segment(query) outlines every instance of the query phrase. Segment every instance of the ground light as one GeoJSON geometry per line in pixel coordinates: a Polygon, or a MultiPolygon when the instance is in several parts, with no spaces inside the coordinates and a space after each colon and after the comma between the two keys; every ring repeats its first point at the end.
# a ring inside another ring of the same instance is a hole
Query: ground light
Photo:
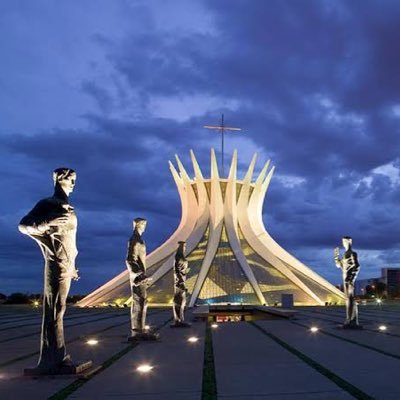
{"type": "Polygon", "coordinates": [[[214,323],[212,325],[211,323],[211,328],[215,329],[218,328],[218,324],[214,323]]]}
{"type": "Polygon", "coordinates": [[[379,331],[383,331],[382,332],[387,330],[387,327],[385,325],[381,325],[378,327],[379,331]]]}
{"type": "Polygon", "coordinates": [[[88,339],[86,343],[91,346],[94,346],[98,344],[98,340],[96,339],[88,339]]]}
{"type": "Polygon", "coordinates": [[[37,300],[33,302],[33,305],[36,307],[38,307],[40,303],[39,304],[39,300],[38,302],[37,300]]]}
{"type": "Polygon", "coordinates": [[[141,364],[143,365],[139,365],[136,369],[137,372],[144,374],[151,372],[151,371],[154,367],[148,364],[141,364]]]}
{"type": "Polygon", "coordinates": [[[198,337],[193,336],[188,338],[188,342],[192,343],[196,343],[199,339],[198,337]]]}
{"type": "Polygon", "coordinates": [[[319,328],[315,326],[312,326],[310,329],[311,332],[314,333],[318,332],[319,328]]]}
{"type": "Polygon", "coordinates": [[[145,325],[144,329],[147,330],[149,330],[150,329],[150,325],[145,325]]]}

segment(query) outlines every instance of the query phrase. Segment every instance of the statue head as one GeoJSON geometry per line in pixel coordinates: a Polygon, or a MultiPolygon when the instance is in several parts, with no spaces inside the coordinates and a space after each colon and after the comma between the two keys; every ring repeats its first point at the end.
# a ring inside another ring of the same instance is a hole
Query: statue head
{"type": "Polygon", "coordinates": [[[67,196],[71,193],[73,192],[76,180],[76,173],[73,169],[69,168],[58,168],[53,171],[53,178],[55,187],[60,187],[64,192],[67,196]]]}
{"type": "Polygon", "coordinates": [[[178,244],[178,250],[181,250],[183,254],[185,253],[186,249],[186,241],[179,241],[178,244]]]}
{"type": "Polygon", "coordinates": [[[342,242],[343,246],[344,247],[346,251],[350,249],[352,245],[352,238],[348,236],[346,236],[342,238],[342,242]]]}
{"type": "Polygon", "coordinates": [[[183,257],[183,258],[185,257],[186,247],[186,242],[184,241],[179,241],[178,243],[178,247],[175,258],[179,258],[183,257]]]}
{"type": "Polygon", "coordinates": [[[133,221],[133,229],[141,235],[142,235],[146,228],[147,222],[147,220],[139,217],[140,218],[135,218],[133,221]]]}

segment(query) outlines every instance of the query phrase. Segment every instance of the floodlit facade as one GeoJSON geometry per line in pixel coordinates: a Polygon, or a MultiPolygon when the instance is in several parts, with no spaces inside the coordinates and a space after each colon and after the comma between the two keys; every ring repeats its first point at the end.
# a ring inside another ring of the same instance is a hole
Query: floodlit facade
{"type": "MultiPolygon", "coordinates": [[[[204,304],[259,304],[273,305],[281,302],[281,294],[293,294],[295,305],[322,305],[326,303],[344,303],[343,293],[294,257],[277,244],[266,231],[262,217],[264,199],[275,168],[269,168],[270,162],[266,163],[256,179],[252,180],[256,159],[255,154],[243,180],[237,180],[237,151],[233,155],[228,178],[220,178],[214,149],[211,153],[211,178],[204,178],[193,151],[190,152],[195,176],[191,179],[177,155],[178,171],[170,161],[170,168],[179,192],[182,208],[182,214],[179,226],[169,239],[147,256],[147,274],[154,279],[148,291],[148,298],[150,305],[167,305],[172,303],[173,293],[173,269],[174,257],[179,241],[187,241],[187,256],[190,270],[187,279],[189,306],[204,304]]],[[[128,271],[123,272],[81,300],[79,306],[122,305],[130,303],[130,291],[128,271]]]]}

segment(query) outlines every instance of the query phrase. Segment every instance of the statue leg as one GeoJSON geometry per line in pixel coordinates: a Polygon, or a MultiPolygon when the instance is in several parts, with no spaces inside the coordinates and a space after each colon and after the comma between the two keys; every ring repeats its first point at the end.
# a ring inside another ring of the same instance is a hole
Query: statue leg
{"type": "Polygon", "coordinates": [[[184,319],[184,314],[186,303],[186,290],[175,288],[174,302],[173,306],[174,320],[174,324],[170,326],[172,327],[187,328],[191,326],[191,324],[185,322],[184,319]]]}
{"type": "Polygon", "coordinates": [[[141,329],[140,328],[140,319],[139,315],[141,310],[140,307],[139,302],[140,300],[136,292],[136,287],[132,287],[132,293],[131,314],[131,327],[132,331],[141,329]]]}
{"type": "Polygon", "coordinates": [[[183,290],[182,292],[181,299],[180,314],[180,319],[183,323],[184,319],[184,314],[186,303],[186,290],[183,290]]]}
{"type": "Polygon", "coordinates": [[[131,317],[131,327],[132,331],[143,331],[145,326],[146,313],[147,309],[147,288],[140,286],[132,286],[132,294],[131,317]]]}
{"type": "Polygon", "coordinates": [[[353,285],[349,285],[349,302],[350,300],[349,314],[350,324],[357,325],[358,325],[358,313],[357,306],[354,295],[354,287],[353,285]]]}
{"type": "Polygon", "coordinates": [[[71,279],[70,278],[66,279],[62,279],[60,282],[60,287],[59,296],[56,303],[56,330],[57,348],[63,349],[63,363],[71,363],[71,359],[69,355],[66,354],[66,349],[65,345],[63,321],[66,310],[67,304],[67,299],[69,292],[71,284],[71,279]]]}
{"type": "Polygon", "coordinates": [[[56,264],[45,265],[45,284],[43,302],[43,312],[40,356],[38,364],[38,368],[51,369],[56,369],[62,364],[66,357],[66,353],[63,328],[63,319],[66,307],[66,303],[71,281],[70,279],[60,279],[59,274],[60,265],[56,264]]]}
{"type": "Polygon", "coordinates": [[[147,289],[146,285],[142,285],[141,290],[141,306],[142,310],[141,319],[141,326],[143,330],[145,329],[147,313],[148,302],[147,301],[147,289]]]}
{"type": "Polygon", "coordinates": [[[173,310],[174,318],[175,322],[180,322],[182,321],[181,316],[181,305],[182,301],[181,296],[181,291],[178,289],[176,289],[174,296],[173,302],[174,302],[173,310]]]}
{"type": "Polygon", "coordinates": [[[349,290],[349,284],[347,283],[344,284],[344,289],[346,300],[346,320],[345,324],[349,324],[351,319],[351,306],[352,308],[351,299],[351,294],[349,290]]]}

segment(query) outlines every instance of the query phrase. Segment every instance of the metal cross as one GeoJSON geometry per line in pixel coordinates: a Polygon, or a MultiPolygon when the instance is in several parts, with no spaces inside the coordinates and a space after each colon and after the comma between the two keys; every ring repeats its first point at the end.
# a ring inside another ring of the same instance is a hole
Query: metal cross
{"type": "Polygon", "coordinates": [[[241,128],[227,127],[224,124],[224,114],[222,114],[221,119],[221,125],[219,126],[210,126],[206,125],[202,127],[209,129],[213,129],[221,131],[221,156],[222,166],[221,170],[222,172],[222,176],[224,176],[224,135],[225,131],[241,131],[241,128]]]}

